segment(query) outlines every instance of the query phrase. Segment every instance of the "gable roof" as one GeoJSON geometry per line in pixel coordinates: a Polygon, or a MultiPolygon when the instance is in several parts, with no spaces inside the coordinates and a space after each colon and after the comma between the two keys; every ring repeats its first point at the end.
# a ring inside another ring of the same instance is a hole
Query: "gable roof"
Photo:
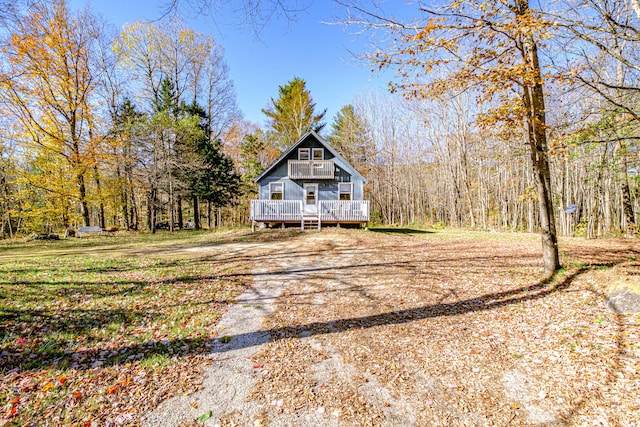
{"type": "Polygon", "coordinates": [[[304,135],[294,144],[290,147],[276,160],[252,181],[259,182],[281,163],[308,138],[311,137],[315,138],[317,142],[324,146],[334,157],[334,162],[336,163],[352,176],[359,177],[365,184],[369,181],[361,174],[345,159],[324,139],[318,135],[315,131],[311,130],[304,135]]]}

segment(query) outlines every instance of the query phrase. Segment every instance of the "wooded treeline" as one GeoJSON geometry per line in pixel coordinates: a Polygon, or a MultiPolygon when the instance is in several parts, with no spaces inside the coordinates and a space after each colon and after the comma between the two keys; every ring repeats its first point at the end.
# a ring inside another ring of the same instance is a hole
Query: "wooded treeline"
{"type": "Polygon", "coordinates": [[[136,230],[190,226],[200,228],[202,202],[207,221],[211,226],[212,209],[229,205],[239,192],[240,178],[234,170],[232,161],[223,151],[224,139],[239,117],[222,50],[212,38],[192,31],[177,17],[158,23],[140,22],[126,25],[118,34],[88,10],[71,12],[64,0],[35,3],[21,10],[7,10],[2,17],[4,41],[1,46],[0,107],[4,123],[0,140],[1,168],[1,235],[6,236],[18,231],[39,232],[91,225],[136,230]]]}
{"type": "Polygon", "coordinates": [[[265,129],[242,120],[221,48],[213,38],[192,31],[178,18],[156,23],[133,23],[116,32],[89,11],[71,12],[64,1],[34,3],[33,7],[3,14],[3,42],[0,48],[0,235],[61,230],[86,224],[155,231],[157,225],[169,227],[247,224],[249,199],[256,197],[252,180],[289,144],[310,129],[320,131],[369,181],[365,196],[372,201],[372,220],[387,224],[424,224],[440,227],[534,231],[541,230],[539,178],[535,174],[531,132],[545,135],[546,143],[537,147],[548,161],[556,231],[561,235],[607,236],[634,233],[640,217],[639,136],[640,19],[633,0],[574,0],[542,2],[539,9],[530,9],[524,0],[447,2],[437,9],[413,4],[415,20],[406,23],[380,13],[368,14],[365,3],[340,2],[348,13],[345,23],[383,32],[390,45],[380,44],[365,56],[374,68],[394,68],[398,75],[391,93],[365,92],[346,105],[326,127],[324,110],[318,113],[303,79],[296,77],[279,88],[278,95],[263,112],[268,120],[265,129]],[[544,84],[545,108],[527,119],[525,94],[544,84]],[[527,55],[520,65],[516,53],[528,53],[535,46],[541,61],[536,72],[527,69],[527,55]],[[435,51],[444,48],[452,58],[435,51]]]}
{"type": "MultiPolygon", "coordinates": [[[[352,108],[359,116],[371,142],[368,153],[364,147],[359,156],[346,151],[348,157],[370,180],[366,189],[377,221],[387,224],[427,224],[439,227],[461,227],[485,230],[507,230],[537,232],[539,225],[534,177],[531,172],[530,158],[521,135],[506,139],[501,135],[470,125],[475,107],[473,97],[462,95],[445,102],[408,101],[384,94],[366,94],[355,101],[352,108]]],[[[618,141],[601,142],[608,134],[600,132],[594,136],[574,135],[568,141],[565,135],[558,135],[551,156],[552,187],[559,235],[603,236],[623,234],[629,225],[625,209],[630,208],[634,225],[640,218],[639,160],[635,142],[628,145],[625,160],[618,141]],[[625,200],[625,188],[628,184],[629,200],[625,200]]]]}
{"type": "Polygon", "coordinates": [[[591,236],[635,233],[638,216],[638,116],[640,56],[640,3],[635,0],[568,0],[531,3],[527,0],[474,0],[468,1],[418,2],[412,19],[398,19],[362,2],[339,1],[350,10],[345,24],[385,33],[387,39],[365,55],[375,68],[395,70],[397,76],[390,88],[408,100],[399,117],[383,119],[379,112],[367,116],[384,123],[371,129],[383,136],[374,138],[384,157],[374,167],[384,178],[376,179],[372,197],[385,222],[427,222],[487,229],[542,230],[545,270],[550,274],[558,268],[556,232],[591,236]],[[404,139],[426,141],[425,150],[421,144],[399,143],[398,131],[403,132],[404,139]]]}

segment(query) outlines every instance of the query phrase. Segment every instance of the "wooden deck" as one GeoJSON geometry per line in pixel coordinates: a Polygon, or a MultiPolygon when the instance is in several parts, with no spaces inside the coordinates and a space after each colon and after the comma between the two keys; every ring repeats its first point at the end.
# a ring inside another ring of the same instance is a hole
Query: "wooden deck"
{"type": "Polygon", "coordinates": [[[253,224],[257,222],[268,223],[279,223],[283,224],[300,223],[301,228],[305,229],[305,223],[310,224],[313,220],[313,225],[317,224],[319,230],[323,224],[361,224],[369,222],[369,200],[346,201],[342,200],[322,200],[318,202],[317,212],[304,211],[303,200],[251,200],[250,218],[253,224]]]}

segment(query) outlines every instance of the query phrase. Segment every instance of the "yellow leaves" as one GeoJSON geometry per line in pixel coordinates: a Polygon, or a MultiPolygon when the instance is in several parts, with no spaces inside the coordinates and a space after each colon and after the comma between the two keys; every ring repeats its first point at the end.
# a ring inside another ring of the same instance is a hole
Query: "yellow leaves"
{"type": "Polygon", "coordinates": [[[426,39],[427,37],[435,31],[442,28],[440,24],[441,19],[431,18],[427,23],[422,30],[412,37],[413,42],[426,39]]]}
{"type": "Polygon", "coordinates": [[[527,202],[532,201],[537,201],[538,199],[538,195],[537,190],[535,186],[531,185],[532,186],[527,186],[524,193],[520,195],[519,194],[518,200],[521,201],[527,202]]]}
{"type": "Polygon", "coordinates": [[[47,392],[50,390],[55,388],[55,387],[54,383],[50,382],[48,382],[42,387],[42,391],[46,393],[47,392]]]}
{"type": "Polygon", "coordinates": [[[195,32],[191,29],[181,29],[178,34],[178,39],[180,44],[191,44],[194,42],[195,38],[195,32]]]}

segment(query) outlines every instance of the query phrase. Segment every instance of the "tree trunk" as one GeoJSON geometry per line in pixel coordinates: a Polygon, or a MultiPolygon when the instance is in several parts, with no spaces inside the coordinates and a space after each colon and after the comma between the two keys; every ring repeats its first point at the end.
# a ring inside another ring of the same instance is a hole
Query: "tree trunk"
{"type": "Polygon", "coordinates": [[[149,193],[148,198],[147,209],[147,213],[148,227],[151,233],[155,233],[156,231],[156,189],[152,188],[149,193]]]}
{"type": "Polygon", "coordinates": [[[105,222],[105,211],[103,198],[101,184],[98,167],[95,164],[93,169],[94,175],[94,179],[96,184],[96,188],[97,194],[99,201],[99,219],[100,227],[104,229],[106,227],[105,222]]]}
{"type": "Polygon", "coordinates": [[[194,217],[193,219],[194,225],[194,229],[199,230],[201,229],[200,213],[198,197],[194,194],[192,195],[193,207],[193,213],[194,217]]]}
{"type": "Polygon", "coordinates": [[[90,215],[87,201],[86,200],[86,190],[84,177],[84,173],[78,172],[77,177],[78,193],[81,206],[81,211],[83,219],[83,226],[90,226],[90,215]]]}
{"type": "Polygon", "coordinates": [[[183,228],[183,217],[182,200],[182,196],[178,194],[177,199],[177,214],[178,218],[177,219],[178,223],[178,227],[181,231],[183,228]]]}
{"type": "Polygon", "coordinates": [[[174,200],[173,183],[171,175],[169,173],[169,231],[172,232],[174,231],[175,218],[174,209],[174,200]]]}
{"type": "MultiPolygon", "coordinates": [[[[546,275],[553,275],[560,267],[560,263],[552,198],[551,181],[546,133],[546,119],[544,97],[541,72],[538,58],[536,42],[529,31],[520,36],[519,43],[525,65],[525,69],[530,75],[523,78],[523,101],[527,115],[528,139],[534,175],[537,188],[541,228],[544,271],[546,275]]],[[[524,17],[529,13],[528,0],[517,0],[517,14],[524,17]]]]}
{"type": "Polygon", "coordinates": [[[126,230],[131,229],[131,224],[129,220],[129,212],[127,191],[126,187],[121,171],[120,164],[118,164],[116,171],[117,182],[120,184],[119,194],[120,200],[120,206],[122,218],[124,222],[124,226],[126,230]]]}

